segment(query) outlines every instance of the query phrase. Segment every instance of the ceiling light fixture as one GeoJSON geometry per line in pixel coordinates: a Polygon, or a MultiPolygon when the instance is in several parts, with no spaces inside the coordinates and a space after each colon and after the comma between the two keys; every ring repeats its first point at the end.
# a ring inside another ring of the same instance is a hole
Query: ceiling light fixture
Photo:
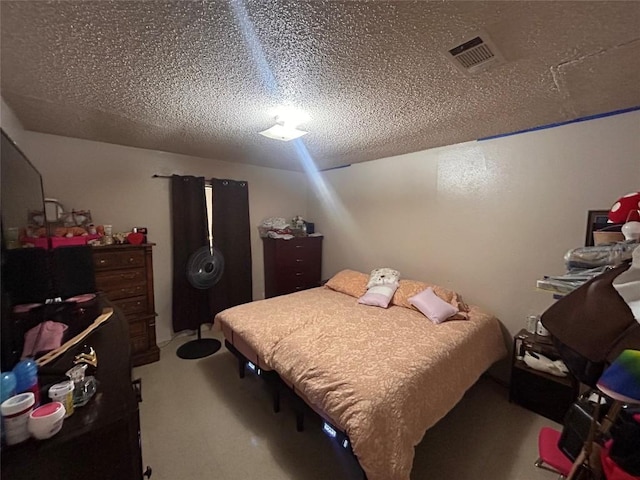
{"type": "Polygon", "coordinates": [[[309,132],[295,128],[300,124],[309,120],[309,116],[304,112],[288,107],[280,107],[273,112],[277,124],[259,133],[268,138],[284,141],[289,141],[302,136],[309,132]]]}
{"type": "Polygon", "coordinates": [[[294,127],[289,127],[285,125],[277,124],[267,129],[258,133],[266,137],[277,140],[285,141],[289,141],[302,136],[308,133],[307,131],[300,130],[294,127]]]}

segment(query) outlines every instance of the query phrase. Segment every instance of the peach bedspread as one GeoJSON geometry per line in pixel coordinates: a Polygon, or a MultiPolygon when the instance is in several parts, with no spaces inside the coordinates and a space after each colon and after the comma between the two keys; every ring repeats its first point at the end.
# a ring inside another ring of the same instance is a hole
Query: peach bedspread
{"type": "Polygon", "coordinates": [[[447,322],[435,325],[415,310],[397,306],[385,309],[357,304],[356,298],[324,287],[233,307],[218,314],[215,320],[241,336],[258,355],[317,409],[327,414],[328,420],[349,435],[353,450],[369,480],[409,480],[415,448],[429,428],[449,412],[488,367],[507,353],[497,319],[471,306],[468,320],[447,322]]]}

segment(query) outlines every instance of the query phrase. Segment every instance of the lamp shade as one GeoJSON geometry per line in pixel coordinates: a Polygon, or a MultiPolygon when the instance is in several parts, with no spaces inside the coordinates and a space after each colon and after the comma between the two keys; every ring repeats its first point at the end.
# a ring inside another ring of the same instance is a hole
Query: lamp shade
{"type": "Polygon", "coordinates": [[[598,381],[596,386],[604,393],[613,399],[621,401],[625,403],[640,403],[640,350],[624,350],[608,368],[603,373],[598,381]]]}

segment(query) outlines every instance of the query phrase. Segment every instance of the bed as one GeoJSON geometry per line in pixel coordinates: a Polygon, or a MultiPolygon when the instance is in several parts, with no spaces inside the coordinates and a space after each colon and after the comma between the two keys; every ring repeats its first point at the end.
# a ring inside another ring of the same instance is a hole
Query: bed
{"type": "Polygon", "coordinates": [[[357,300],[366,290],[367,274],[346,270],[332,278],[325,286],[233,307],[218,314],[214,322],[221,328],[227,341],[244,356],[263,370],[274,370],[288,386],[317,412],[349,437],[353,451],[369,480],[409,480],[415,448],[429,428],[448,413],[488,367],[507,354],[498,320],[475,307],[465,305],[456,293],[438,286],[403,279],[388,309],[357,304],[357,300]],[[459,318],[435,325],[408,302],[408,298],[422,290],[431,285],[437,295],[460,310],[459,318]]]}

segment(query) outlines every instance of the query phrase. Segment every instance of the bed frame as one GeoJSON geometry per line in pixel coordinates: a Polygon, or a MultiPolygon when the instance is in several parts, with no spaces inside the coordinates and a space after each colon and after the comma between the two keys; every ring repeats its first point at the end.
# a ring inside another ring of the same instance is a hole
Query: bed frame
{"type": "MultiPolygon", "coordinates": [[[[267,370],[260,367],[243,355],[229,340],[225,339],[224,343],[226,348],[235,356],[238,362],[238,373],[241,380],[245,377],[247,368],[265,381],[268,386],[272,396],[272,406],[274,413],[279,413],[281,405],[281,394],[286,395],[291,401],[295,416],[296,431],[300,432],[304,431],[304,420],[305,412],[311,410],[312,414],[317,415],[322,421],[324,433],[335,441],[352,455],[358,461],[351,447],[351,441],[346,433],[333,425],[329,420],[319,413],[293,390],[280,376],[275,370],[267,370]]],[[[367,479],[366,474],[360,466],[363,480],[367,479]]]]}

